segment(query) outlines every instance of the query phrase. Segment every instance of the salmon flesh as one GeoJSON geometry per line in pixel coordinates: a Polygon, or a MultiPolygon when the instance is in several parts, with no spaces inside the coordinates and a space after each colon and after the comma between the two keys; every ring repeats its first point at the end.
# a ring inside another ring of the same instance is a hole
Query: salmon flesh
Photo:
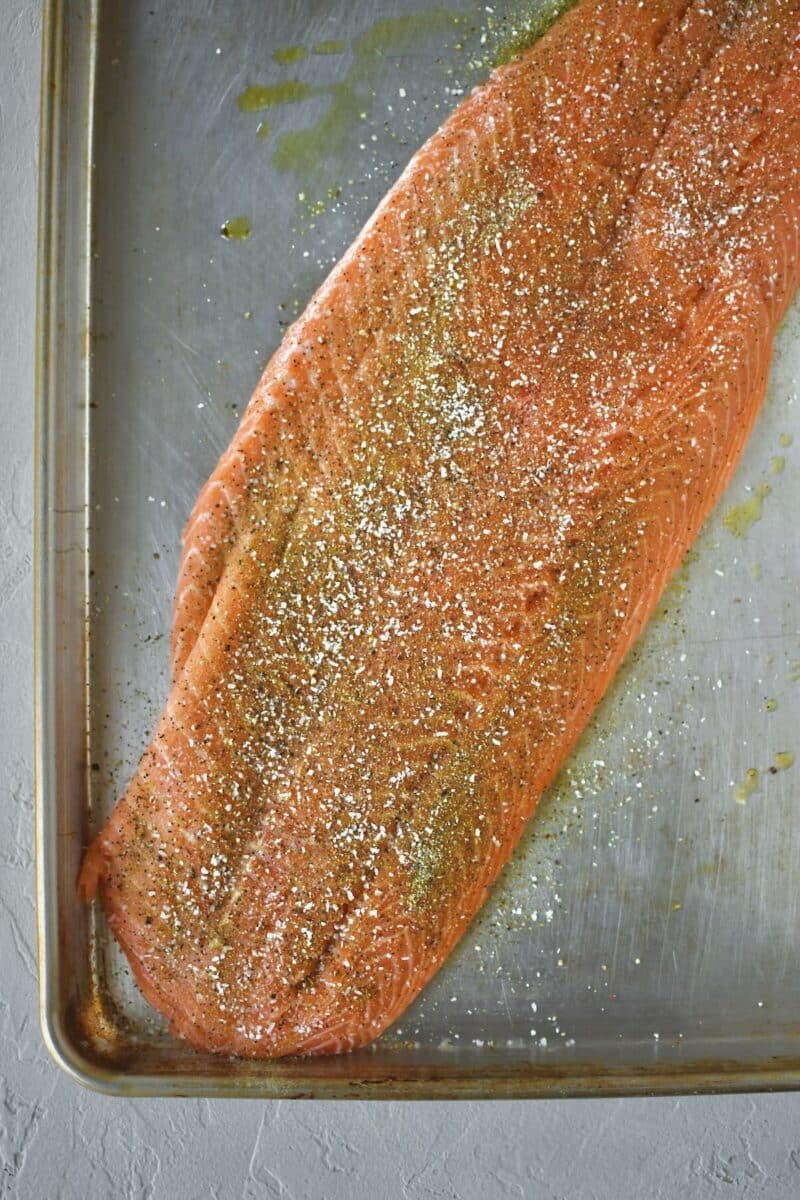
{"type": "Polygon", "coordinates": [[[581,0],[539,42],[476,89],[420,150],[269,362],[234,439],[206,484],[187,526],[174,614],[172,692],[136,775],[85,859],[80,885],[86,898],[96,892],[145,996],[191,1044],[222,1053],[258,1057],[337,1052],[367,1043],[393,1022],[440,967],[477,912],[533,813],[734,470],[764,396],[773,337],[797,286],[800,213],[800,0],[581,0]]]}

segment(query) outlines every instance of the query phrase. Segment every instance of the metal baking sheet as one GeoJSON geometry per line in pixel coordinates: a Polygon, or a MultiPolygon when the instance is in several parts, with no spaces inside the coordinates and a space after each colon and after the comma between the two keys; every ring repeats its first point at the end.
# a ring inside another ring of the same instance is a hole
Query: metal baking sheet
{"type": "Polygon", "coordinates": [[[45,33],[40,277],[38,551],[38,817],[42,1006],[45,1037],[58,1060],[80,1080],[111,1092],[215,1095],[404,1097],[584,1094],[787,1087],[800,1085],[800,825],[796,818],[800,757],[797,716],[800,681],[800,464],[800,327],[796,306],[779,335],[768,399],[736,478],[470,932],[440,974],[392,1030],[371,1049],[333,1060],[237,1063],[198,1054],[174,1040],[141,999],[100,915],[77,904],[74,885],[83,847],[125,786],[167,692],[168,633],[181,527],[285,325],[299,311],[418,144],[476,81],[535,6],[454,0],[434,10],[417,0],[123,0],[50,0],[45,33]],[[242,111],[238,98],[251,85],[272,89],[264,112],[242,111]],[[246,216],[251,236],[225,239],[222,226],[246,216]]]}

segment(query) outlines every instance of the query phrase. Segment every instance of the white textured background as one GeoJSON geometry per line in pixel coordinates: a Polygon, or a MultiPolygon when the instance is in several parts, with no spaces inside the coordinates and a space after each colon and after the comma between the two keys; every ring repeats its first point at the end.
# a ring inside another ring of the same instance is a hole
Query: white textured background
{"type": "Polygon", "coordinates": [[[675,1100],[434,1104],[160,1101],[115,1101],[82,1091],[58,1071],[43,1050],[37,1020],[32,807],[32,522],[34,286],[40,15],[37,1],[0,0],[0,486],[0,848],[0,1198],[103,1200],[113,1198],[343,1200],[401,1197],[416,1200],[480,1200],[514,1196],[534,1200],[675,1200],[687,1197],[800,1197],[800,1095],[675,1100]]]}

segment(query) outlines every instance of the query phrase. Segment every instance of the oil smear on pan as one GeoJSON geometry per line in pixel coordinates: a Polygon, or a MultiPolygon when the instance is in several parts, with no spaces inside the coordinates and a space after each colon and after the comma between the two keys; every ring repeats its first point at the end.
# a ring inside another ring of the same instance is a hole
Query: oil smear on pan
{"type": "Polygon", "coordinates": [[[220,229],[221,236],[227,240],[231,240],[240,241],[245,240],[250,236],[251,230],[249,219],[245,216],[238,216],[230,218],[224,222],[220,229]]]}
{"type": "MultiPolygon", "coordinates": [[[[441,43],[442,52],[473,50],[463,61],[463,81],[456,80],[452,66],[443,69],[454,85],[444,90],[457,99],[496,66],[508,61],[537,41],[575,0],[552,0],[542,8],[540,4],[498,17],[487,7],[482,26],[467,13],[440,7],[406,16],[383,18],[353,40],[351,48],[341,41],[323,41],[311,45],[311,54],[333,56],[351,52],[352,62],[342,79],[321,85],[297,78],[275,83],[250,85],[237,97],[240,112],[259,112],[320,97],[327,99],[322,112],[306,127],[280,133],[273,150],[272,165],[280,172],[293,174],[305,188],[331,189],[330,166],[345,159],[353,134],[368,118],[377,88],[393,58],[402,70],[402,58],[420,46],[441,43]],[[454,43],[447,36],[455,34],[454,43]]],[[[271,57],[280,66],[299,64],[308,59],[308,49],[300,44],[276,49],[271,57]]],[[[401,86],[397,94],[402,101],[407,95],[401,86]]],[[[258,130],[259,137],[267,137],[261,125],[258,130]]]]}
{"type": "MultiPolygon", "coordinates": [[[[742,539],[746,537],[753,524],[762,519],[764,502],[772,493],[772,485],[765,481],[758,486],[750,497],[743,502],[730,506],[725,512],[722,519],[723,526],[736,537],[742,539]]],[[[783,474],[786,464],[785,454],[771,457],[770,463],[772,474],[779,476],[783,474]]],[[[792,436],[784,433],[779,436],[778,441],[781,448],[786,449],[792,444],[792,436]]],[[[753,577],[760,577],[760,571],[753,577]]]]}
{"type": "MultiPolygon", "coordinates": [[[[251,84],[237,97],[240,111],[253,112],[323,96],[327,102],[321,114],[305,128],[281,133],[271,159],[278,170],[292,173],[306,183],[317,178],[322,162],[344,158],[352,132],[364,121],[376,86],[387,70],[387,59],[410,52],[419,42],[442,37],[466,20],[463,14],[445,9],[435,9],[425,13],[381,19],[352,42],[352,64],[342,80],[317,85],[297,78],[269,85],[251,84]]],[[[306,57],[305,47],[289,47],[272,54],[279,66],[299,62],[306,57]]],[[[344,54],[349,48],[341,41],[317,42],[312,48],[314,54],[332,56],[344,54]]]]}
{"type": "Polygon", "coordinates": [[[287,104],[298,103],[310,98],[319,93],[320,90],[307,83],[297,80],[289,80],[280,83],[267,85],[249,85],[239,96],[237,101],[240,111],[250,113],[257,112],[287,104]]]}
{"type": "Polygon", "coordinates": [[[338,40],[328,40],[315,43],[312,48],[312,53],[319,55],[334,55],[343,53],[346,48],[346,42],[338,40]]]}
{"type": "Polygon", "coordinates": [[[736,802],[743,805],[747,803],[748,799],[759,789],[760,777],[757,768],[751,767],[746,772],[743,780],[736,785],[734,791],[736,802]]]}
{"type": "Polygon", "coordinates": [[[303,61],[307,56],[308,52],[303,45],[293,45],[276,49],[273,53],[273,60],[279,65],[288,65],[303,61]]]}
{"type": "Polygon", "coordinates": [[[761,520],[764,500],[772,493],[772,486],[766,482],[759,485],[751,497],[745,501],[729,507],[723,517],[723,526],[737,538],[745,538],[753,524],[761,520]]]}
{"type": "MultiPolygon", "coordinates": [[[[743,779],[734,787],[734,793],[737,804],[744,805],[753,794],[761,790],[761,772],[757,769],[752,767],[747,770],[743,779]]],[[[792,767],[795,762],[795,754],[785,750],[775,753],[773,761],[765,771],[764,775],[775,775],[792,767]]]]}

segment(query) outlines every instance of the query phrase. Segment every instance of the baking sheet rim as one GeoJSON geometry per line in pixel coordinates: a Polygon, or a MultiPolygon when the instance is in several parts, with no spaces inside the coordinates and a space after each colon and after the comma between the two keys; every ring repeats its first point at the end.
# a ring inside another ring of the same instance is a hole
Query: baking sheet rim
{"type": "MultiPolygon", "coordinates": [[[[705,1061],[671,1067],[599,1068],[595,1073],[578,1064],[574,1072],[529,1064],[512,1070],[489,1067],[479,1075],[473,1069],[425,1074],[425,1067],[368,1078],[363,1073],[310,1080],[278,1072],[269,1074],[269,1063],[255,1063],[252,1081],[243,1082],[239,1073],[228,1080],[202,1073],[146,1074],[101,1066],[88,1057],[67,1025],[60,998],[60,959],[56,895],[58,774],[54,757],[53,684],[57,663],[49,603],[49,583],[65,563],[56,560],[51,528],[51,478],[56,464],[50,461],[49,436],[58,395],[55,385],[63,353],[55,308],[63,285],[60,240],[62,214],[56,202],[63,166],[62,121],[69,83],[70,60],[65,48],[70,5],[79,3],[85,11],[89,74],[83,86],[89,102],[81,124],[85,163],[91,163],[93,78],[100,16],[100,0],[44,0],[43,25],[39,179],[36,338],[34,573],[34,761],[37,914],[40,1020],[45,1044],[56,1063],[77,1083],[106,1095],[283,1098],[462,1099],[621,1096],[800,1089],[800,1059],[769,1059],[756,1066],[705,1061]]],[[[91,233],[91,173],[87,166],[82,204],[85,210],[84,245],[71,251],[89,257],[91,233]]],[[[90,314],[88,287],[85,302],[90,314]]]]}

